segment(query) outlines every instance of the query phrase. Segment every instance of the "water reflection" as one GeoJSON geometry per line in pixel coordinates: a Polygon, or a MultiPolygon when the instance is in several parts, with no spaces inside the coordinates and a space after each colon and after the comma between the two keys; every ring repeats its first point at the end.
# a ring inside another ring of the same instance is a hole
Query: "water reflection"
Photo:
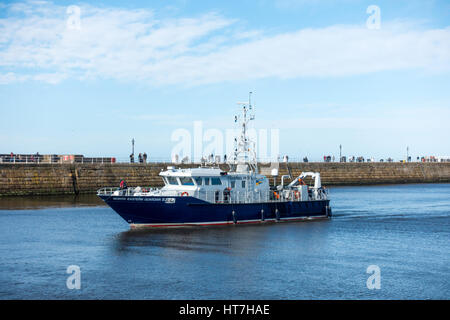
{"type": "Polygon", "coordinates": [[[300,222],[267,222],[262,224],[250,225],[239,225],[219,226],[152,229],[132,229],[123,232],[117,235],[115,243],[115,249],[119,252],[124,252],[130,249],[144,247],[166,249],[172,249],[184,251],[209,252],[230,254],[237,255],[244,254],[249,248],[256,251],[277,242],[276,238],[282,238],[285,233],[295,232],[310,233],[321,227],[318,225],[328,223],[328,219],[322,221],[300,222]]]}
{"type": "Polygon", "coordinates": [[[96,206],[105,206],[104,202],[98,197],[92,194],[84,194],[82,195],[71,195],[39,196],[16,196],[0,197],[0,210],[22,210],[39,209],[54,208],[73,207],[96,206]]]}

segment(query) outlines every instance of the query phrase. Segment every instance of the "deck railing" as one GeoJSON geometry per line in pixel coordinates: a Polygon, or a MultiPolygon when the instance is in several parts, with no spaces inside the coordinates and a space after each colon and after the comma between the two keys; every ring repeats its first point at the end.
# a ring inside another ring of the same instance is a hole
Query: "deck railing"
{"type": "MultiPolygon", "coordinates": [[[[149,187],[147,188],[143,187],[122,189],[115,187],[108,187],[97,190],[97,195],[115,196],[161,196],[166,197],[189,196],[211,203],[249,203],[270,202],[303,201],[300,192],[295,190],[269,191],[252,192],[245,190],[240,191],[236,190],[233,190],[228,193],[221,191],[189,191],[163,190],[149,187]]],[[[322,200],[326,199],[327,191],[322,188],[317,199],[314,192],[309,192],[307,197],[303,200],[322,200]]]]}

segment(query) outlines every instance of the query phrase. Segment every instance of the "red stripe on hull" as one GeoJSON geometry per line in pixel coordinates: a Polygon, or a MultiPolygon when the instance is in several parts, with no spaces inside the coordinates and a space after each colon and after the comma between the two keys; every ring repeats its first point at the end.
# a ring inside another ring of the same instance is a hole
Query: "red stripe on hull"
{"type": "Polygon", "coordinates": [[[236,223],[232,222],[210,223],[195,223],[173,224],[160,224],[154,225],[144,224],[138,225],[132,224],[131,227],[132,229],[141,228],[146,228],[177,227],[181,227],[214,226],[228,225],[239,224],[253,224],[269,222],[278,222],[303,221],[314,220],[327,219],[327,216],[319,216],[317,217],[310,217],[288,218],[282,218],[278,221],[275,219],[267,219],[263,221],[262,220],[246,221],[237,221],[236,223]]]}

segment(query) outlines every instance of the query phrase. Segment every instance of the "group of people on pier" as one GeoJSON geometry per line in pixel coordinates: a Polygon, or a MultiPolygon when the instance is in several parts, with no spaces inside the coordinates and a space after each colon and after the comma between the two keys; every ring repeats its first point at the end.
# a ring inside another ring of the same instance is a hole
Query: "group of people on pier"
{"type": "MultiPolygon", "coordinates": [[[[147,163],[147,155],[144,151],[143,155],[142,153],[139,153],[138,157],[139,163],[147,163]]],[[[130,163],[134,163],[134,154],[132,154],[134,153],[130,154],[130,163]]]]}

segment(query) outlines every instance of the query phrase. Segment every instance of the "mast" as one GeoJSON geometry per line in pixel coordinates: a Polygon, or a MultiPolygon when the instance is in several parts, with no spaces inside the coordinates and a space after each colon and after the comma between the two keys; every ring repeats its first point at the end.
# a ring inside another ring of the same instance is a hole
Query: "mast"
{"type": "Polygon", "coordinates": [[[246,173],[251,172],[256,174],[258,171],[256,155],[255,151],[256,147],[255,142],[250,140],[248,136],[248,125],[250,121],[255,119],[255,115],[253,113],[253,107],[251,104],[251,96],[252,92],[249,92],[249,98],[248,102],[238,102],[242,107],[241,115],[235,117],[235,123],[239,122],[240,128],[240,132],[239,136],[235,139],[235,143],[234,162],[236,165],[235,171],[237,172],[246,173]]]}

